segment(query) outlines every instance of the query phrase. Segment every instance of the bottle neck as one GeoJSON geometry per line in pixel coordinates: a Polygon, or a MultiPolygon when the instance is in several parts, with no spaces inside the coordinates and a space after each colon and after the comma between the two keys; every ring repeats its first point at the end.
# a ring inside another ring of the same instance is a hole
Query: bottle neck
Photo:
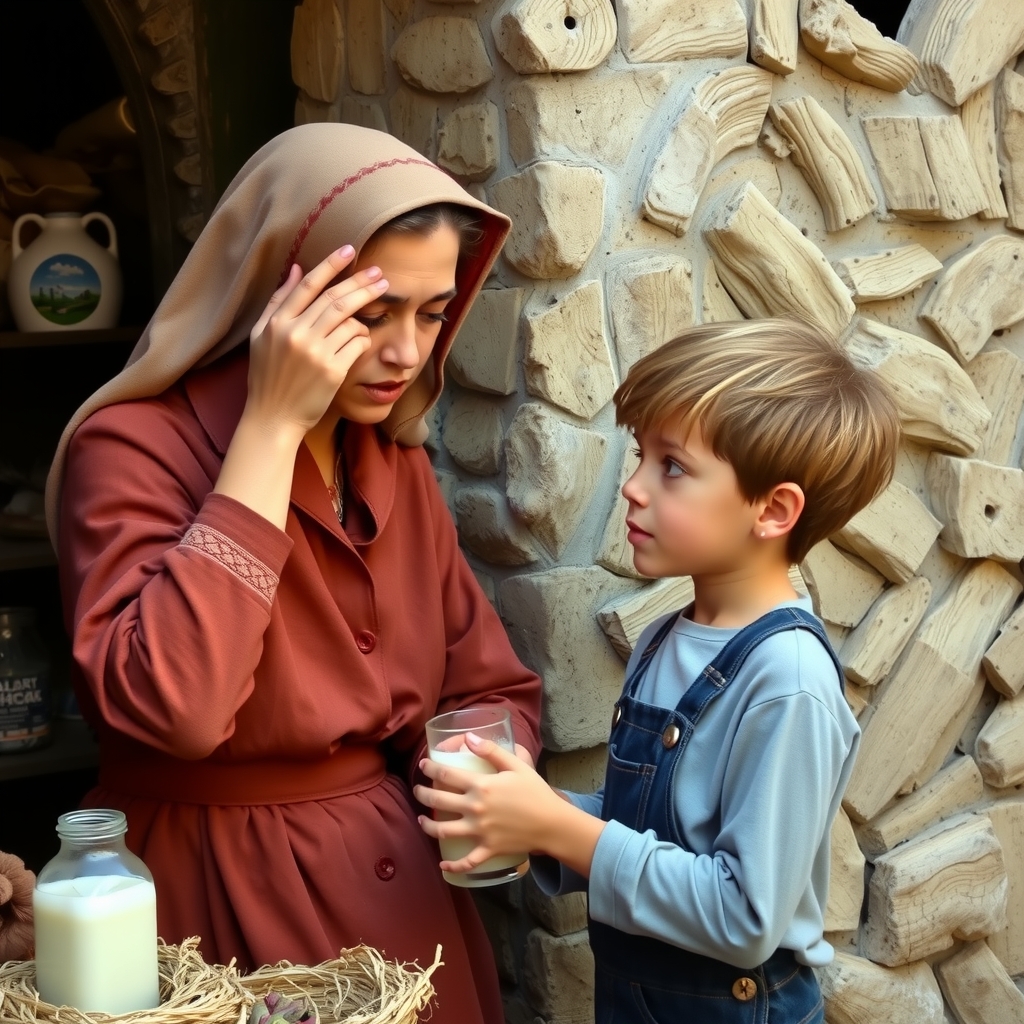
{"type": "Polygon", "coordinates": [[[122,811],[103,809],[91,809],[68,812],[59,816],[56,830],[63,844],[77,848],[94,848],[115,845],[123,845],[127,826],[126,817],[122,811]]]}

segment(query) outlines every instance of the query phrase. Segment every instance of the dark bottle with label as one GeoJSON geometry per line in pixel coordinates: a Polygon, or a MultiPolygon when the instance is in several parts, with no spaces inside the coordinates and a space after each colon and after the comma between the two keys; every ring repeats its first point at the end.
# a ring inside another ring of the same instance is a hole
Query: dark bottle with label
{"type": "Polygon", "coordinates": [[[49,659],[35,628],[35,610],[30,608],[0,607],[0,754],[26,751],[45,746],[51,740],[49,674],[49,659]]]}

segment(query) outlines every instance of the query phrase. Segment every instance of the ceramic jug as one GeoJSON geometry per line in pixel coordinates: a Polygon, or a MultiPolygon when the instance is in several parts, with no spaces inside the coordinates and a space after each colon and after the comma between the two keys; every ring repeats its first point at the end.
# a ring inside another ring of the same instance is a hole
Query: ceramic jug
{"type": "Polygon", "coordinates": [[[99,211],[82,215],[76,213],[22,214],[14,223],[12,234],[12,262],[8,279],[8,299],[17,327],[20,331],[54,331],[110,328],[117,325],[122,299],[122,278],[117,256],[116,231],[110,219],[99,211]],[[110,241],[105,249],[84,230],[88,224],[97,220],[106,225],[110,241]],[[23,249],[20,240],[22,225],[30,220],[42,228],[39,236],[23,249]]]}

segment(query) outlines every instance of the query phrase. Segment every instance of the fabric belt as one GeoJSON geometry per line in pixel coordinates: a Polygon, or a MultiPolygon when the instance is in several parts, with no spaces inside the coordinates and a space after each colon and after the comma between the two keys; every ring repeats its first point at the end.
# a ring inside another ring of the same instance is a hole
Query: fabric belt
{"type": "Polygon", "coordinates": [[[294,803],[332,798],[366,790],[382,781],[387,771],[383,753],[375,746],[349,746],[340,748],[329,757],[317,760],[267,759],[233,762],[182,760],[150,749],[143,753],[114,751],[100,758],[99,787],[128,796],[167,802],[220,806],[247,806],[294,803]]]}

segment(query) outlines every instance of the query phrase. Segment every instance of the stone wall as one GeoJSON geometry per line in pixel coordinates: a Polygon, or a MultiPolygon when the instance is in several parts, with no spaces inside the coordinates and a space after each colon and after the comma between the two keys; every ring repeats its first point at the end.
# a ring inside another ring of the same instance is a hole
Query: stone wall
{"type": "MultiPolygon", "coordinates": [[[[305,0],[296,11],[292,48],[297,121],[343,120],[391,130],[514,218],[514,232],[452,355],[450,386],[436,416],[432,438],[438,474],[471,559],[521,654],[545,678],[545,770],[553,784],[588,789],[601,775],[611,707],[620,689],[624,659],[645,623],[687,600],[688,581],[641,581],[632,569],[617,489],[631,465],[625,437],[614,428],[610,396],[631,363],[690,323],[797,311],[817,318],[897,388],[907,437],[893,485],[837,536],[811,552],[799,572],[840,651],[864,734],[862,752],[834,833],[833,879],[827,926],[839,955],[821,975],[829,1022],[1004,1022],[1024,1020],[1024,998],[1012,980],[1024,974],[1024,612],[1020,604],[1024,534],[1021,414],[1024,397],[1024,96],[1024,5],[1018,0],[914,0],[895,43],[840,0],[485,0],[460,3],[384,0],[305,0]]],[[[547,900],[527,881],[480,897],[509,993],[508,1021],[568,1024],[593,1018],[583,896],[547,900]]]]}

